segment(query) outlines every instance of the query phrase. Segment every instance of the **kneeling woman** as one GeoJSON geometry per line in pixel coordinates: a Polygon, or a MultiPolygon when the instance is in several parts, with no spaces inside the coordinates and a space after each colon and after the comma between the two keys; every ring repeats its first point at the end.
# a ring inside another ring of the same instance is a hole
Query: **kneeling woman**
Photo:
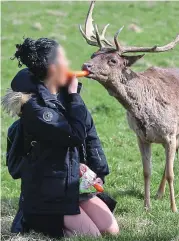
{"type": "Polygon", "coordinates": [[[67,78],[68,62],[63,49],[56,41],[45,38],[34,40],[28,38],[21,44],[16,46],[17,48],[15,56],[19,62],[19,66],[26,65],[28,69],[21,70],[11,84],[13,90],[17,92],[26,92],[25,100],[21,109],[21,121],[23,128],[24,138],[31,136],[33,144],[21,171],[23,201],[22,206],[23,214],[26,225],[31,229],[55,237],[63,236],[62,234],[69,236],[76,234],[98,236],[104,233],[118,234],[119,230],[116,220],[106,204],[99,197],[92,195],[88,195],[82,198],[79,192],[79,172],[80,164],[86,159],[87,166],[93,170],[97,175],[97,182],[103,182],[105,177],[108,173],[108,167],[92,118],[79,94],[79,86],[78,81],[75,77],[70,80],[67,78]],[[32,80],[30,86],[26,85],[26,78],[21,78],[22,70],[32,80]]]}

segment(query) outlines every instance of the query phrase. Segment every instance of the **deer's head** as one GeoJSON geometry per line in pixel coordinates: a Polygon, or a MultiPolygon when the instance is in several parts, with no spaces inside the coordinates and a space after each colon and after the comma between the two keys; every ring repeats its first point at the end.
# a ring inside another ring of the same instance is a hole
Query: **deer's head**
{"type": "Polygon", "coordinates": [[[121,80],[122,81],[121,77],[127,69],[129,67],[133,64],[139,59],[145,55],[129,56],[120,55],[118,51],[114,49],[106,48],[99,50],[92,55],[90,60],[87,62],[83,64],[82,69],[84,70],[88,70],[89,72],[88,78],[91,78],[103,83],[109,81],[113,81],[117,80],[117,81],[121,80]]]}
{"type": "Polygon", "coordinates": [[[95,1],[92,1],[88,12],[85,24],[85,30],[84,32],[80,24],[80,30],[82,35],[85,39],[88,44],[99,47],[99,50],[92,55],[90,60],[82,65],[83,70],[88,70],[90,74],[89,74],[88,78],[92,78],[98,81],[103,84],[107,82],[122,81],[121,77],[126,70],[139,59],[145,55],[137,55],[129,56],[125,54],[128,53],[150,52],[154,53],[167,51],[173,48],[179,41],[179,34],[175,40],[164,46],[160,47],[156,46],[150,47],[125,47],[120,44],[117,39],[119,35],[123,28],[124,27],[120,28],[114,36],[114,45],[109,42],[105,37],[105,33],[107,28],[109,24],[106,25],[103,30],[101,36],[99,33],[98,28],[96,24],[93,25],[93,20],[92,15],[94,7],[95,1]]]}

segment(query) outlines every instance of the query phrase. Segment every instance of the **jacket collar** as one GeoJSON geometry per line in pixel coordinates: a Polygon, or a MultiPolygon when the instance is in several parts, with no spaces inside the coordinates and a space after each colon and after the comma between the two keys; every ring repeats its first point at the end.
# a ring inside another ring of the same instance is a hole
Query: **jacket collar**
{"type": "MultiPolygon", "coordinates": [[[[55,95],[51,94],[47,87],[42,83],[41,83],[37,85],[37,92],[46,104],[50,102],[57,102],[57,101],[61,102],[62,98],[64,100],[68,95],[67,89],[66,88],[62,88],[60,92],[60,94],[56,99],[55,95]]],[[[80,93],[82,88],[82,83],[79,83],[78,86],[78,93],[80,93]]]]}
{"type": "Polygon", "coordinates": [[[53,100],[52,101],[56,100],[55,96],[52,94],[50,92],[46,86],[42,83],[41,83],[37,85],[37,91],[40,96],[43,100],[44,102],[49,101],[53,100]]]}

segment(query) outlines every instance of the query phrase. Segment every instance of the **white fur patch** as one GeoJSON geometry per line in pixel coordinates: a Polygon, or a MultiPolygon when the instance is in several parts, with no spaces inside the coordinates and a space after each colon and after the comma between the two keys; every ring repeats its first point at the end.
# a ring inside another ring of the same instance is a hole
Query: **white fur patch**
{"type": "Polygon", "coordinates": [[[24,104],[30,99],[31,95],[32,94],[28,94],[20,92],[15,92],[10,88],[8,89],[7,90],[5,96],[1,98],[1,103],[5,111],[13,117],[20,114],[21,113],[21,109],[24,104]]]}

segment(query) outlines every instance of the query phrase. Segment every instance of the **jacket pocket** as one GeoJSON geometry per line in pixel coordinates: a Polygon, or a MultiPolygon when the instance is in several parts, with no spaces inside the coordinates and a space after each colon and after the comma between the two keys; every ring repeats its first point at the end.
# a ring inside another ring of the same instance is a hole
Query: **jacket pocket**
{"type": "Polygon", "coordinates": [[[43,179],[41,187],[41,193],[44,200],[45,201],[53,201],[53,202],[57,201],[65,196],[66,186],[67,177],[67,173],[62,171],[54,171],[50,174],[46,174],[43,179]]]}

